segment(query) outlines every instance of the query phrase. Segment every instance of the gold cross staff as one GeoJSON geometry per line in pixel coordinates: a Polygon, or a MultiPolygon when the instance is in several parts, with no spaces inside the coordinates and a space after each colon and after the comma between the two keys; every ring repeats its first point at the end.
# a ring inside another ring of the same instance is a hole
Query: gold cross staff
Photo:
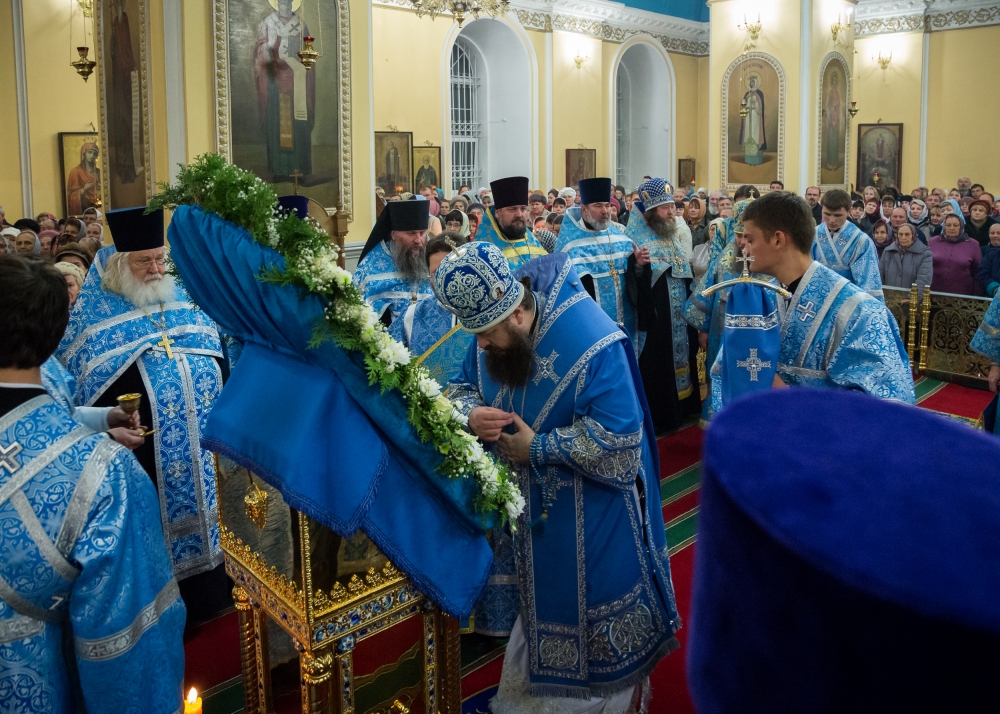
{"type": "Polygon", "coordinates": [[[169,359],[173,359],[174,356],[170,346],[175,342],[169,338],[167,334],[163,331],[161,340],[157,345],[165,348],[166,354],[169,359]]]}

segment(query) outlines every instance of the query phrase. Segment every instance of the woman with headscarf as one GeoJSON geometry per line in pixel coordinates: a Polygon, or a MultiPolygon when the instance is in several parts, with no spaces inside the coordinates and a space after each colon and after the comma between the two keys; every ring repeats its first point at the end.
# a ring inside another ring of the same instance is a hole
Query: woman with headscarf
{"type": "Polygon", "coordinates": [[[470,233],[468,215],[460,210],[453,210],[445,216],[445,230],[457,233],[468,239],[470,233]]]}
{"type": "Polygon", "coordinates": [[[65,277],[69,298],[69,302],[70,310],[74,306],[83,284],[85,277],[85,273],[78,265],[65,262],[57,262],[54,267],[65,277]]]}
{"type": "Polygon", "coordinates": [[[80,163],[72,169],[67,177],[66,192],[68,213],[73,216],[80,216],[86,209],[97,205],[97,193],[100,181],[100,170],[97,163],[99,151],[96,143],[86,141],[80,148],[80,163]]]}
{"type": "Polygon", "coordinates": [[[700,198],[696,196],[692,196],[688,202],[684,210],[683,217],[687,223],[691,231],[692,239],[692,246],[694,247],[707,242],[707,229],[708,225],[707,218],[707,212],[700,198]]]}
{"type": "Polygon", "coordinates": [[[895,241],[886,247],[880,259],[880,275],[884,286],[909,289],[913,283],[917,283],[920,293],[933,281],[933,256],[929,248],[916,238],[917,230],[910,224],[904,224],[897,229],[895,241]]]}
{"type": "Polygon", "coordinates": [[[41,244],[37,235],[34,231],[27,229],[20,230],[15,239],[15,249],[17,254],[24,255],[34,255],[39,256],[41,253],[41,244]]]}
{"type": "Polygon", "coordinates": [[[975,278],[982,259],[982,253],[979,244],[965,233],[961,213],[945,215],[943,235],[932,237],[929,246],[933,254],[933,279],[931,285],[932,291],[966,295],[978,295],[982,292],[975,278]]]}
{"type": "Polygon", "coordinates": [[[875,244],[879,260],[884,251],[892,242],[891,236],[892,232],[887,221],[879,219],[875,223],[872,228],[872,239],[875,244]]]}
{"type": "Polygon", "coordinates": [[[990,244],[989,238],[990,228],[997,222],[990,215],[993,203],[982,199],[976,199],[970,204],[969,215],[965,227],[965,233],[978,242],[982,250],[990,244]]]}
{"type": "Polygon", "coordinates": [[[39,232],[38,236],[41,248],[41,255],[46,259],[51,259],[54,255],[57,245],[56,237],[60,234],[57,231],[51,230],[43,230],[39,232]]]}
{"type": "Polygon", "coordinates": [[[961,210],[958,200],[954,199],[948,199],[941,202],[940,206],[943,218],[942,219],[942,229],[944,220],[947,216],[952,214],[957,215],[961,223],[963,233],[965,230],[965,218],[961,210]]]}
{"type": "Polygon", "coordinates": [[[2,243],[0,243],[0,248],[7,254],[12,254],[16,252],[15,243],[16,236],[21,232],[17,229],[12,227],[8,227],[0,231],[0,239],[2,239],[2,243]]]}
{"type": "Polygon", "coordinates": [[[908,210],[908,221],[914,228],[916,232],[916,236],[923,244],[927,244],[931,236],[931,227],[929,217],[929,211],[924,200],[914,198],[910,203],[908,210]]]}

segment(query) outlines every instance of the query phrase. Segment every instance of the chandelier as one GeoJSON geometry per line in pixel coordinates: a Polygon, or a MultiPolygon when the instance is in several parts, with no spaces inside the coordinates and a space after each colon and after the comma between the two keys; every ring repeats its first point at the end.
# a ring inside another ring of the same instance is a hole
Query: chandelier
{"type": "Polygon", "coordinates": [[[471,14],[474,19],[479,19],[480,13],[485,13],[494,19],[501,15],[505,15],[509,8],[509,0],[411,0],[419,18],[428,13],[432,20],[440,13],[451,12],[454,16],[460,28],[463,23],[467,14],[471,14]]]}

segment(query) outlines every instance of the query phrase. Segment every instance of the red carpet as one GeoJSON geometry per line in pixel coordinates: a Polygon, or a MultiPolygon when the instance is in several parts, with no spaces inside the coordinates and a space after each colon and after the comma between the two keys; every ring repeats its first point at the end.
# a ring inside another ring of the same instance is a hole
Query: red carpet
{"type": "MultiPolygon", "coordinates": [[[[940,385],[934,385],[922,399],[918,397],[918,403],[921,408],[963,418],[974,422],[978,420],[980,416],[993,397],[991,392],[948,383],[940,383],[940,385]]],[[[929,383],[934,380],[924,380],[929,383]]]]}

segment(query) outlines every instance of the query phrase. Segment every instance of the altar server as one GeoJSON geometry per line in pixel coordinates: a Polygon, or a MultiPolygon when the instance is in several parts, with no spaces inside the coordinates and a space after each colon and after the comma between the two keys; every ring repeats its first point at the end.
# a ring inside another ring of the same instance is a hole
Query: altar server
{"type": "Polygon", "coordinates": [[[371,230],[352,281],[387,326],[403,315],[409,306],[432,294],[428,280],[425,253],[430,202],[415,200],[389,202],[371,230]]]}
{"type": "Polygon", "coordinates": [[[852,201],[847,191],[835,189],[825,193],[821,200],[823,222],[818,225],[812,247],[812,257],[841,276],[846,278],[866,292],[884,302],[879,266],[879,255],[872,240],[848,219],[852,201]]]}
{"type": "Polygon", "coordinates": [[[473,242],[444,258],[435,275],[435,290],[477,339],[450,388],[450,397],[468,417],[470,429],[515,469],[528,506],[516,524],[521,609],[508,644],[499,691],[490,708],[496,714],[530,711],[631,711],[640,705],[650,671],[679,644],[674,636],[680,625],[670,575],[662,513],[658,496],[658,454],[649,413],[639,386],[638,366],[622,330],[587,296],[565,252],[533,260],[512,276],[496,247],[473,242]]]}
{"type": "Polygon", "coordinates": [[[755,270],[776,277],[792,294],[791,298],[778,300],[781,317],[781,345],[777,376],[787,385],[859,389],[877,397],[915,403],[914,386],[908,358],[895,321],[882,301],[810,257],[815,230],[810,209],[803,199],[788,192],[776,191],[764,195],[747,206],[742,217],[747,254],[753,257],[755,270]]]}
{"type": "Polygon", "coordinates": [[[80,424],[42,388],[41,366],[54,351],[68,320],[68,297],[62,276],[50,266],[12,256],[0,256],[0,447],[0,645],[0,709],[18,714],[127,711],[142,714],[172,713],[181,710],[185,611],[163,539],[155,490],[132,454],[109,438],[80,424]]]}
{"type": "Polygon", "coordinates": [[[488,242],[497,247],[507,259],[512,269],[517,269],[531,259],[549,254],[534,237],[528,225],[528,189],[529,179],[525,177],[507,177],[490,182],[495,205],[487,207],[475,236],[476,240],[488,242]]]}
{"type": "Polygon", "coordinates": [[[193,622],[209,617],[231,602],[220,549],[214,458],[199,445],[203,426],[223,387],[222,351],[217,328],[204,312],[196,309],[181,286],[167,273],[162,210],[146,214],[143,207],[109,211],[106,215],[118,251],[108,257],[102,277],[91,275],[77,301],[57,354],[76,380],[78,406],[116,406],[118,395],[141,393],[140,422],[154,431],[134,453],[160,492],[162,527],[175,572],[193,622]]]}

